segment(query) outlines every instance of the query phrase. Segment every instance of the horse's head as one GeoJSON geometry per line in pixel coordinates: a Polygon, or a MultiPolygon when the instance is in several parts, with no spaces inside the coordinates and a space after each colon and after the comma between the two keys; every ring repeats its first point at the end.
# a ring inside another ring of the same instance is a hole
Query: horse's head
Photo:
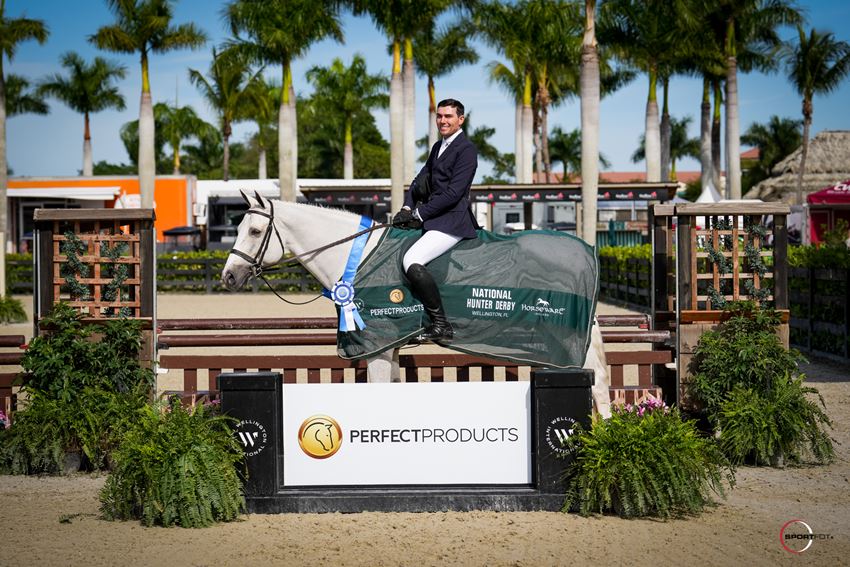
{"type": "Polygon", "coordinates": [[[231,291],[238,291],[252,275],[256,276],[265,268],[272,266],[279,262],[284,253],[283,239],[275,224],[275,215],[273,202],[262,198],[257,191],[253,198],[240,191],[249,208],[238,227],[237,237],[221,275],[221,283],[231,291]]]}

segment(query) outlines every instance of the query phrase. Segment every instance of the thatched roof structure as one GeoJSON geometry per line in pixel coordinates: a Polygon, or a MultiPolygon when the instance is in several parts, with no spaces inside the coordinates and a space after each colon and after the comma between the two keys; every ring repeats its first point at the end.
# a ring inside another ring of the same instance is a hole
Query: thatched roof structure
{"type": "MultiPolygon", "coordinates": [[[[810,140],[802,186],[804,200],[806,195],[850,178],[850,131],[822,131],[810,140]]],[[[781,201],[791,204],[796,204],[796,188],[802,148],[798,148],[774,167],[771,176],[756,185],[743,197],[749,199],[761,199],[765,201],[781,201]]]]}

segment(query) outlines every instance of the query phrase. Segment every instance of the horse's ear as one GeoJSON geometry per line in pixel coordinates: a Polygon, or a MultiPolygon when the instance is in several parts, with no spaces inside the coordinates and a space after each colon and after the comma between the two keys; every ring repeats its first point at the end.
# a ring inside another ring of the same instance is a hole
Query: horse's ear
{"type": "Polygon", "coordinates": [[[263,199],[259,192],[255,190],[255,196],[261,208],[266,208],[266,204],[263,199]]]}
{"type": "Polygon", "coordinates": [[[250,208],[252,205],[252,203],[250,201],[248,196],[240,189],[239,192],[243,199],[250,208]]]}

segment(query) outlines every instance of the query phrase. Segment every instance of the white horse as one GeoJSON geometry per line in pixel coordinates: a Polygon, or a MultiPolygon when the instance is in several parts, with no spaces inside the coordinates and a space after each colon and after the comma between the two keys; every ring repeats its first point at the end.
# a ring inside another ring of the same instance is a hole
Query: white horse
{"type": "MultiPolygon", "coordinates": [[[[249,208],[238,228],[236,241],[222,272],[221,281],[231,291],[239,290],[258,269],[268,268],[280,262],[284,255],[284,248],[288,249],[309,272],[328,290],[342,277],[352,246],[351,240],[316,252],[311,252],[359,232],[361,216],[344,210],[266,199],[257,194],[251,198],[242,193],[243,198],[248,202],[249,208]]],[[[584,367],[594,371],[595,379],[592,391],[597,412],[604,418],[610,417],[609,380],[601,333],[595,320],[591,333],[591,345],[586,358],[584,367]]],[[[369,382],[399,382],[398,348],[381,354],[367,361],[367,378],[369,382]]],[[[370,236],[361,257],[365,259],[376,246],[386,228],[377,228],[370,236]]]]}

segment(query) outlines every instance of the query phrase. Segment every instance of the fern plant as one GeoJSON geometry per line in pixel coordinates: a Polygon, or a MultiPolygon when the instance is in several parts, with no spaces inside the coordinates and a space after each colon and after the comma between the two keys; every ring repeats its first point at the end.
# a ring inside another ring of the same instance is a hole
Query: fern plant
{"type": "Polygon", "coordinates": [[[242,450],[234,438],[229,424],[231,418],[215,415],[201,405],[193,409],[184,409],[178,402],[168,405],[148,405],[138,411],[135,417],[136,424],[127,434],[115,456],[115,465],[100,495],[102,513],[107,519],[116,520],[139,519],[145,525],[204,527],[219,521],[233,520],[245,507],[241,483],[235,467],[243,458],[242,450]]]}
{"type": "Polygon", "coordinates": [[[662,517],[698,513],[713,502],[713,494],[724,494],[723,482],[734,484],[733,472],[714,442],[700,435],[692,422],[683,421],[678,409],[665,407],[659,402],[615,408],[610,419],[594,421],[591,428],[571,437],[569,442],[577,457],[565,473],[568,486],[564,511],[573,509],[584,515],[612,512],[623,517],[658,516],[662,517]]]}
{"type": "Polygon", "coordinates": [[[28,317],[25,309],[21,301],[12,297],[9,295],[0,295],[0,323],[4,324],[15,323],[21,323],[27,321],[28,317]]]}
{"type": "Polygon", "coordinates": [[[757,465],[766,465],[775,462],[780,457],[796,464],[808,459],[823,463],[831,462],[835,456],[832,441],[824,429],[831,426],[831,421],[823,409],[823,399],[815,388],[804,386],[801,377],[774,382],[774,389],[765,395],[752,388],[736,386],[719,409],[717,421],[720,432],[720,444],[724,452],[735,463],[751,462],[757,465]],[[807,393],[815,395],[819,403],[807,397],[807,393]]]}

